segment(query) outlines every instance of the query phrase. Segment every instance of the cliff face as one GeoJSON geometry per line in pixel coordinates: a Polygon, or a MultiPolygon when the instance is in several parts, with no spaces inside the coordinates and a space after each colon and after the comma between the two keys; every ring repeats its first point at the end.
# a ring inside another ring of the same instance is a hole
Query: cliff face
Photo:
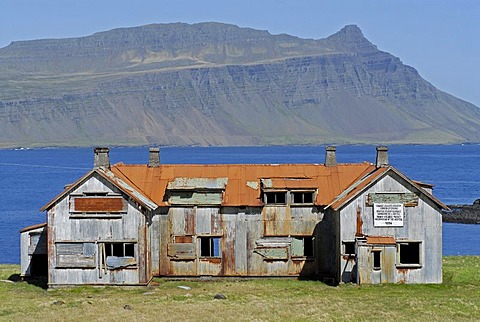
{"type": "Polygon", "coordinates": [[[267,32],[214,23],[152,25],[98,33],[84,38],[15,42],[0,51],[0,146],[126,144],[224,145],[354,143],[435,143],[480,142],[480,109],[440,91],[419,76],[414,68],[404,65],[398,58],[379,50],[365,38],[358,27],[350,25],[326,39],[308,40],[286,35],[271,35],[267,32]]]}

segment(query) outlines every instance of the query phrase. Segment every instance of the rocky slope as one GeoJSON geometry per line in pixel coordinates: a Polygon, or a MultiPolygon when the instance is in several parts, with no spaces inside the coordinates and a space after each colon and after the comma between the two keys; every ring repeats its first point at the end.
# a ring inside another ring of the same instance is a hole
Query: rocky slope
{"type": "Polygon", "coordinates": [[[288,35],[272,35],[268,32],[215,23],[197,24],[160,24],[102,32],[84,38],[42,40],[15,42],[0,50],[0,147],[17,146],[87,145],[109,144],[122,145],[160,144],[165,145],[219,145],[357,143],[435,143],[480,142],[480,108],[440,91],[419,76],[414,68],[404,65],[398,58],[379,50],[365,38],[357,26],[347,26],[328,38],[318,40],[302,39],[288,35]]]}

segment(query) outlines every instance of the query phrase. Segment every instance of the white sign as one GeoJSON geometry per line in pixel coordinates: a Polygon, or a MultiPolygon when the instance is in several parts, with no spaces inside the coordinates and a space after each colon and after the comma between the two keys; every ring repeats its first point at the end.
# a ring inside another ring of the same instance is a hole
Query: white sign
{"type": "Polygon", "coordinates": [[[374,227],[402,227],[403,225],[404,211],[404,207],[402,203],[374,203],[373,207],[374,213],[374,227]]]}

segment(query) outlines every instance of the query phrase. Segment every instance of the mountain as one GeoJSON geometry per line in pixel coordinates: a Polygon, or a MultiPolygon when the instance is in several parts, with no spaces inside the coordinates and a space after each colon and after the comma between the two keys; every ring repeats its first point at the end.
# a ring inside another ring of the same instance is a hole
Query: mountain
{"type": "Polygon", "coordinates": [[[14,42],[0,50],[0,147],[31,146],[150,145],[243,145],[349,143],[439,143],[480,142],[480,108],[440,91],[421,77],[415,69],[402,63],[400,59],[380,50],[365,38],[358,26],[350,25],[324,39],[303,39],[285,34],[273,35],[268,32],[218,23],[176,24],[157,24],[100,32],[87,37],[64,39],[50,39],[14,42]]]}

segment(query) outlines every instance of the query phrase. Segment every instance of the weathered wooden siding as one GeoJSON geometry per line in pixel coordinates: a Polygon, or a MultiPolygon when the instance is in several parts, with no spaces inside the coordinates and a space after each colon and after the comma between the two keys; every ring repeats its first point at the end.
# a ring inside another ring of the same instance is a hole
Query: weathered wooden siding
{"type": "Polygon", "coordinates": [[[160,276],[200,276],[204,275],[221,276],[293,276],[304,275],[312,276],[317,273],[316,260],[316,252],[307,258],[303,256],[294,256],[292,238],[311,238],[315,236],[315,227],[323,216],[315,206],[298,207],[281,206],[275,207],[229,207],[207,206],[181,207],[173,206],[168,209],[168,215],[159,215],[153,219],[154,225],[159,227],[158,236],[153,238],[153,243],[158,243],[158,252],[152,262],[158,264],[158,271],[160,276]],[[220,256],[201,257],[201,238],[215,238],[220,238],[220,256]],[[275,242],[278,237],[284,238],[284,245],[280,247],[275,242]],[[278,252],[283,253],[283,257],[269,256],[278,252]],[[295,223],[291,222],[293,216],[295,223]]]}
{"type": "MultiPolygon", "coordinates": [[[[339,214],[341,231],[339,243],[337,247],[341,248],[342,241],[353,241],[358,234],[373,236],[392,236],[398,243],[402,241],[421,242],[421,267],[400,267],[397,257],[394,261],[394,283],[441,283],[442,279],[442,225],[440,212],[430,200],[425,198],[410,184],[392,172],[383,178],[368,190],[358,196],[341,210],[339,214]],[[369,194],[376,193],[406,193],[408,197],[406,203],[411,199],[410,192],[416,192],[419,197],[416,205],[405,204],[404,209],[404,216],[403,227],[374,227],[373,207],[369,205],[369,194]]],[[[339,276],[348,277],[353,266],[346,257],[339,253],[340,264],[337,269],[339,276]]]]}
{"type": "Polygon", "coordinates": [[[66,196],[48,211],[48,217],[49,277],[49,285],[98,284],[140,284],[149,282],[151,275],[149,271],[150,257],[147,253],[150,241],[148,237],[147,218],[137,207],[126,199],[120,203],[116,202],[116,209],[123,213],[112,216],[102,212],[108,203],[102,203],[98,212],[93,210],[94,205],[89,205],[89,212],[94,213],[90,216],[87,212],[82,216],[78,216],[78,212],[73,215],[70,200],[76,196],[96,194],[100,195],[105,194],[125,197],[119,190],[101,178],[94,175],[83,184],[72,192],[70,196],[66,196]],[[100,266],[102,256],[99,248],[101,243],[128,243],[134,245],[135,265],[131,265],[125,268],[109,269],[100,266]]]}

